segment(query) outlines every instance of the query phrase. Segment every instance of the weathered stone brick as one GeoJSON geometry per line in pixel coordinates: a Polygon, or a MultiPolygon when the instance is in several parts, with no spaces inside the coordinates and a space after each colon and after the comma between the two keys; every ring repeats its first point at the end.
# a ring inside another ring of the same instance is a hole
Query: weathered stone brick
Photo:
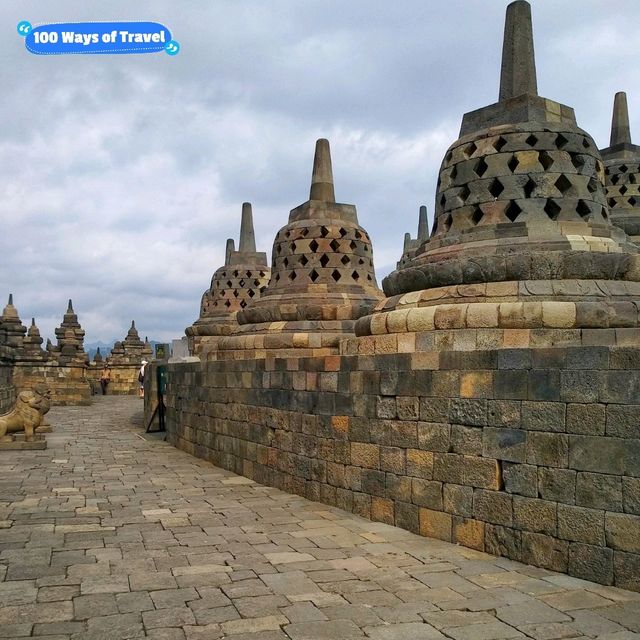
{"type": "Polygon", "coordinates": [[[351,442],[351,464],[355,466],[371,469],[380,469],[380,446],[375,444],[351,442]]]}
{"type": "Polygon", "coordinates": [[[620,551],[639,554],[640,552],[640,516],[629,514],[614,513],[606,512],[605,519],[605,526],[606,542],[607,546],[620,551]]]}
{"type": "Polygon", "coordinates": [[[624,440],[619,438],[605,437],[596,437],[572,435],[570,439],[569,462],[570,467],[579,470],[615,475],[640,475],[640,441],[624,440]]]}
{"type": "Polygon", "coordinates": [[[442,490],[442,483],[434,481],[417,478],[412,478],[411,503],[434,510],[441,511],[443,507],[442,490]]]}
{"type": "Polygon", "coordinates": [[[529,396],[529,389],[528,391],[529,379],[527,370],[499,370],[494,373],[494,398],[502,400],[526,400],[529,396]]]}
{"type": "Polygon", "coordinates": [[[380,469],[397,474],[404,474],[406,471],[405,450],[397,447],[388,447],[382,446],[380,449],[380,469]]]}
{"type": "Polygon", "coordinates": [[[569,469],[551,469],[542,467],[538,469],[538,492],[540,497],[546,500],[561,502],[567,504],[574,504],[575,500],[576,472],[569,469]]]}
{"type": "Polygon", "coordinates": [[[485,426],[487,422],[487,404],[486,400],[467,399],[459,399],[455,398],[451,400],[449,415],[449,421],[454,424],[468,425],[473,426],[485,426]]]}
{"type": "Polygon", "coordinates": [[[567,432],[575,434],[594,435],[604,435],[605,431],[605,405],[599,404],[578,404],[572,403],[567,406],[566,427],[567,432]]]}
{"type": "Polygon", "coordinates": [[[395,501],[395,526],[405,529],[414,533],[420,533],[419,508],[415,505],[407,502],[395,501]]]}
{"type": "Polygon", "coordinates": [[[520,561],[522,557],[522,532],[511,528],[485,524],[485,552],[498,556],[506,557],[516,561],[520,561]]]}
{"type": "Polygon", "coordinates": [[[610,404],[607,406],[606,425],[606,435],[621,438],[631,438],[640,439],[640,405],[624,405],[610,404]]]}
{"type": "Polygon", "coordinates": [[[376,417],[383,419],[397,419],[397,411],[396,398],[394,397],[379,396],[377,399],[376,413],[376,417]]]}
{"type": "Polygon", "coordinates": [[[419,508],[420,533],[421,535],[451,542],[452,522],[452,515],[439,511],[435,511],[424,508],[419,508]]]}
{"type": "Polygon", "coordinates": [[[568,555],[569,543],[544,534],[522,531],[522,560],[523,562],[554,571],[567,572],[568,564],[568,555]]]}
{"type": "Polygon", "coordinates": [[[571,541],[600,546],[604,546],[605,540],[605,526],[604,511],[600,511],[577,506],[558,504],[558,534],[560,538],[571,541]]]}
{"type": "Polygon", "coordinates": [[[532,497],[538,497],[538,467],[531,465],[503,462],[502,465],[502,474],[504,485],[504,489],[509,493],[532,497]]]}
{"type": "Polygon", "coordinates": [[[354,492],[354,501],[353,512],[358,515],[364,518],[369,519],[371,518],[371,496],[365,493],[354,492]]]}
{"type": "Polygon", "coordinates": [[[601,375],[599,371],[567,370],[561,371],[560,388],[560,399],[567,402],[592,403],[598,401],[601,381],[601,375]]]}
{"type": "Polygon", "coordinates": [[[507,429],[488,427],[483,428],[483,447],[482,452],[484,456],[512,462],[525,462],[526,458],[526,454],[527,432],[519,429],[507,429]]]}
{"type": "Polygon", "coordinates": [[[623,493],[623,503],[624,511],[631,514],[640,515],[640,478],[623,477],[622,479],[623,493]]]}
{"type": "Polygon", "coordinates": [[[604,509],[612,511],[623,511],[622,478],[618,476],[582,472],[577,474],[576,491],[576,504],[582,506],[594,509],[604,509]]]}
{"type": "Polygon", "coordinates": [[[556,535],[557,526],[556,503],[538,499],[518,496],[513,496],[513,523],[515,527],[529,531],[551,535],[556,535]]]}
{"type": "Polygon", "coordinates": [[[485,523],[477,520],[458,517],[454,515],[452,523],[452,542],[460,544],[483,552],[484,548],[485,523]]]}
{"type": "Polygon", "coordinates": [[[367,469],[362,469],[362,479],[361,483],[363,492],[375,496],[384,496],[385,492],[385,473],[380,471],[367,469]]]}
{"type": "Polygon", "coordinates": [[[560,371],[552,369],[547,369],[543,370],[530,370],[529,375],[528,396],[530,400],[547,401],[556,401],[560,400],[560,371]]]}
{"type": "Polygon", "coordinates": [[[565,416],[566,406],[564,403],[552,402],[522,402],[522,428],[530,431],[561,432],[565,432],[565,416]]]}
{"type": "Polygon", "coordinates": [[[371,520],[382,522],[388,524],[394,525],[394,502],[391,500],[386,498],[374,496],[371,501],[371,520]]]}
{"type": "Polygon", "coordinates": [[[397,501],[409,503],[411,502],[411,478],[404,476],[398,476],[391,473],[386,473],[385,479],[386,493],[386,497],[397,501]]]}
{"type": "Polygon", "coordinates": [[[418,444],[417,427],[417,422],[407,421],[392,421],[391,428],[392,442],[393,446],[416,448],[418,444]]]}
{"type": "Polygon", "coordinates": [[[527,440],[527,453],[526,462],[532,464],[551,467],[567,467],[569,462],[569,440],[567,435],[557,433],[535,432],[529,432],[527,440]]]}
{"type": "Polygon", "coordinates": [[[445,423],[419,422],[417,426],[418,438],[418,446],[422,449],[433,452],[448,452],[450,449],[450,425],[445,423]]]}
{"type": "Polygon", "coordinates": [[[481,428],[453,424],[451,427],[451,452],[469,455],[482,455],[482,445],[483,429],[481,428]]]}
{"type": "Polygon", "coordinates": [[[640,555],[633,553],[627,553],[615,550],[614,555],[614,565],[615,583],[618,587],[635,591],[640,591],[640,555]]]}
{"type": "Polygon", "coordinates": [[[588,545],[572,542],[569,548],[568,574],[585,580],[594,581],[606,585],[613,585],[614,577],[614,568],[613,564],[614,554],[613,550],[605,547],[588,545]]]}
{"type": "Polygon", "coordinates": [[[419,399],[416,397],[401,397],[399,396],[396,398],[397,414],[398,419],[403,420],[419,420],[419,399]]]}
{"type": "Polygon", "coordinates": [[[521,402],[510,400],[489,400],[487,404],[487,424],[492,427],[517,428],[521,427],[521,402]]]}
{"type": "Polygon", "coordinates": [[[473,487],[455,484],[449,484],[445,483],[443,486],[443,507],[446,512],[470,518],[473,514],[473,487]]]}
{"type": "Polygon", "coordinates": [[[432,452],[419,449],[406,449],[406,471],[407,475],[420,478],[431,479],[433,476],[434,460],[434,455],[432,452]]]}
{"type": "Polygon", "coordinates": [[[474,490],[473,507],[474,518],[485,522],[507,526],[512,526],[513,521],[512,504],[512,496],[501,492],[479,489],[474,490]]]}
{"type": "Polygon", "coordinates": [[[446,396],[440,397],[429,397],[420,399],[420,420],[426,423],[448,423],[449,417],[449,411],[450,399],[446,396]]]}
{"type": "Polygon", "coordinates": [[[463,456],[456,454],[434,453],[433,479],[435,480],[457,484],[464,484],[464,479],[463,456]]]}
{"type": "Polygon", "coordinates": [[[460,398],[491,398],[494,396],[493,391],[493,371],[469,371],[462,374],[460,380],[460,398]]]}
{"type": "Polygon", "coordinates": [[[464,484],[469,486],[493,490],[497,491],[502,487],[502,472],[500,464],[497,460],[472,456],[465,456],[463,461],[464,469],[463,474],[464,484]]]}

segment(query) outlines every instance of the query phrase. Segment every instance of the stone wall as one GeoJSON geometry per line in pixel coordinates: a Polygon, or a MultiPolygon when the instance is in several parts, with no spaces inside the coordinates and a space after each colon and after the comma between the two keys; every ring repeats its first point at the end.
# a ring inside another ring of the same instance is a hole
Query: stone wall
{"type": "Polygon", "coordinates": [[[32,388],[35,384],[42,383],[46,384],[51,393],[51,405],[91,405],[91,385],[87,375],[87,367],[80,365],[58,365],[56,361],[52,362],[30,363],[23,362],[16,365],[13,370],[13,380],[16,388],[32,388]]]}
{"type": "Polygon", "coordinates": [[[12,367],[13,363],[12,355],[9,349],[5,347],[0,347],[0,415],[9,411],[13,405],[15,398],[15,389],[13,385],[12,367]]]}
{"type": "Polygon", "coordinates": [[[269,359],[169,365],[167,439],[181,449],[257,481],[425,535],[606,584],[640,591],[640,349],[615,344],[625,336],[612,330],[597,339],[611,344],[589,346],[589,331],[584,332],[583,346],[540,348],[438,349],[428,344],[454,344],[453,332],[437,331],[402,336],[425,350],[404,353],[395,336],[383,336],[369,345],[370,354],[293,359],[269,359]]]}

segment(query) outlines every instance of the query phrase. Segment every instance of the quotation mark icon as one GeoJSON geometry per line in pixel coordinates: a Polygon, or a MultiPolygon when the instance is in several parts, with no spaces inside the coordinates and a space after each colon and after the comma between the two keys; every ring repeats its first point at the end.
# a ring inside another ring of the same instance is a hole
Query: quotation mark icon
{"type": "Polygon", "coordinates": [[[22,21],[18,23],[17,27],[17,31],[20,36],[25,37],[31,32],[33,28],[31,24],[27,21],[22,21]]]}
{"type": "Polygon", "coordinates": [[[165,50],[168,55],[175,56],[180,50],[180,46],[178,42],[174,40],[172,40],[166,44],[165,49],[165,50]]]}

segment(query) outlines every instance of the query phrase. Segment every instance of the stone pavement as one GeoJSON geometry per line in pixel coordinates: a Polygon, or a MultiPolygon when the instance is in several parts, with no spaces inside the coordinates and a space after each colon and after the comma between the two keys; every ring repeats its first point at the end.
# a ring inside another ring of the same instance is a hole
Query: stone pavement
{"type": "Polygon", "coordinates": [[[194,458],[157,439],[142,437],[140,401],[134,397],[98,397],[92,407],[54,407],[49,416],[54,429],[47,451],[0,452],[0,639],[45,636],[45,640],[145,638],[166,639],[300,640],[372,638],[376,640],[457,640],[595,638],[614,640],[640,639],[640,594],[589,583],[416,535],[261,485],[194,458]]]}

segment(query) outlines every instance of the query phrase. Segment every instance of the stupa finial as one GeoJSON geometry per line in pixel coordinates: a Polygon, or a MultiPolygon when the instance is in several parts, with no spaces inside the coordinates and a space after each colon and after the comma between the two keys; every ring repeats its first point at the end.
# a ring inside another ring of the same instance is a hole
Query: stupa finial
{"type": "Polygon", "coordinates": [[[74,313],[73,307],[72,304],[72,299],[69,299],[67,313],[70,314],[74,313]]]}
{"type": "Polygon", "coordinates": [[[311,186],[309,199],[335,203],[335,196],[333,179],[331,158],[329,142],[327,139],[318,139],[316,143],[311,186]]]}
{"type": "Polygon", "coordinates": [[[610,146],[621,144],[631,144],[631,140],[628,109],[626,92],[615,93],[610,142],[610,146]]]}
{"type": "Polygon", "coordinates": [[[13,304],[13,294],[11,293],[10,292],[8,302],[8,306],[12,306],[13,304]]]}
{"type": "Polygon", "coordinates": [[[231,254],[235,251],[235,243],[233,239],[229,237],[226,241],[225,256],[225,265],[229,265],[230,263],[231,254]]]}
{"type": "Polygon", "coordinates": [[[508,5],[506,15],[503,45],[499,100],[502,101],[525,94],[534,95],[538,94],[534,51],[531,6],[526,0],[517,0],[508,5]]]}
{"type": "Polygon", "coordinates": [[[422,241],[428,239],[429,236],[427,220],[427,208],[425,205],[421,205],[419,211],[418,231],[417,240],[422,241]]]}
{"type": "Polygon", "coordinates": [[[255,253],[256,249],[251,202],[246,202],[242,204],[242,212],[239,245],[239,252],[255,253]]]}

